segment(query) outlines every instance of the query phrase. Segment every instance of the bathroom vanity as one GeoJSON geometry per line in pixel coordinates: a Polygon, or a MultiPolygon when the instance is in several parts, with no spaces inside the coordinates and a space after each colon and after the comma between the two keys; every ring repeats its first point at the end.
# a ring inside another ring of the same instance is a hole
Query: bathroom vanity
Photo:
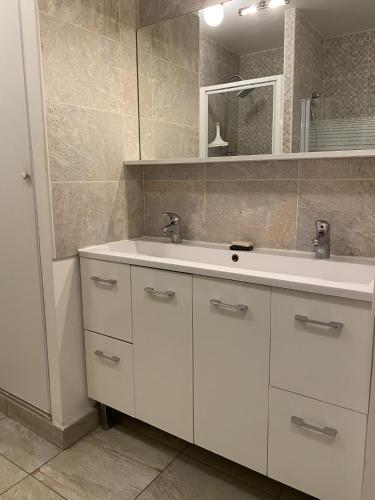
{"type": "Polygon", "coordinates": [[[221,245],[185,243],[177,246],[160,240],[142,239],[87,248],[80,251],[88,388],[91,398],[270,477],[324,500],[361,500],[362,492],[372,359],[374,266],[356,259],[315,260],[308,253],[260,251],[235,253],[221,245]]]}

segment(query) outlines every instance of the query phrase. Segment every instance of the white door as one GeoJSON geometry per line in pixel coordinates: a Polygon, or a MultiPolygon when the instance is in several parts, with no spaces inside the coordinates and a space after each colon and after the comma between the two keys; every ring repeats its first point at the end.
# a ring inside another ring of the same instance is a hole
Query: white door
{"type": "Polygon", "coordinates": [[[0,270],[0,388],[46,412],[50,412],[49,384],[39,256],[30,149],[21,39],[18,2],[14,0],[1,0],[0,5],[0,170],[1,174],[0,191],[0,233],[1,237],[0,270]],[[30,179],[23,179],[23,172],[31,175],[30,179]]]}

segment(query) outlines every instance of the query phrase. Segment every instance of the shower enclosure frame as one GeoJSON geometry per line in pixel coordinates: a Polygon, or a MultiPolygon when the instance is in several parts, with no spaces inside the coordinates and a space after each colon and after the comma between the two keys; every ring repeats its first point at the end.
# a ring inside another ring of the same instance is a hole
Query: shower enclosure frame
{"type": "Polygon", "coordinates": [[[218,94],[226,92],[234,92],[252,88],[269,87],[273,87],[273,112],[272,135],[272,154],[278,154],[282,152],[283,106],[283,74],[259,78],[204,87],[201,87],[200,92],[199,141],[199,150],[200,158],[208,158],[208,105],[209,95],[218,94]]]}

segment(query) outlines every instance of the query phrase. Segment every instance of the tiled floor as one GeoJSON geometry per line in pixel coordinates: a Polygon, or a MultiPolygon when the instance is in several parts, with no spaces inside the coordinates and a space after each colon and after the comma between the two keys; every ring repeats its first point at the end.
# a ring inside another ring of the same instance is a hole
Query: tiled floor
{"type": "Polygon", "coordinates": [[[199,448],[189,445],[178,439],[127,418],[108,431],[98,429],[67,450],[63,451],[0,413],[0,500],[7,500],[134,500],[304,500],[311,498],[199,448]]]}

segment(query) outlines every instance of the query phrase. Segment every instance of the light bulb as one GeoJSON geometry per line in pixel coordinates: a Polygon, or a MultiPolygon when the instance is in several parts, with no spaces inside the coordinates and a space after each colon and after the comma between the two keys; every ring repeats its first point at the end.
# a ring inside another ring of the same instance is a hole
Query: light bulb
{"type": "Polygon", "coordinates": [[[276,8],[282,6],[286,4],[285,0],[271,0],[270,4],[269,5],[270,8],[276,8]]]}
{"type": "Polygon", "coordinates": [[[204,19],[207,24],[214,27],[220,25],[222,22],[224,18],[224,9],[222,4],[218,4],[204,9],[204,19]]]}

